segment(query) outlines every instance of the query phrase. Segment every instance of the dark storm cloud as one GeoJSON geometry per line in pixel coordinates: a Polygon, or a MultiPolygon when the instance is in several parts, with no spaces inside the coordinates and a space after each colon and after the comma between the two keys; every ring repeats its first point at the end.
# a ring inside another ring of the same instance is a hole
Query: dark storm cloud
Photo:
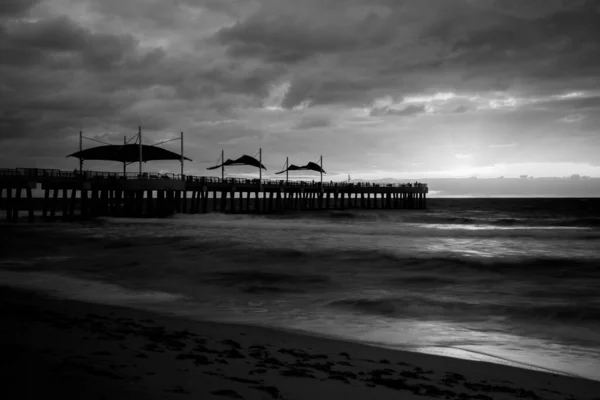
{"type": "Polygon", "coordinates": [[[130,34],[95,33],[65,15],[38,19],[10,20],[0,25],[0,72],[4,78],[0,90],[2,108],[0,115],[1,141],[17,137],[36,136],[55,137],[74,133],[82,126],[94,126],[102,130],[114,125],[136,126],[141,118],[156,129],[165,128],[173,122],[173,116],[184,114],[199,104],[178,104],[178,108],[170,111],[168,105],[158,114],[139,105],[149,96],[155,101],[201,101],[203,109],[225,114],[231,109],[242,105],[239,98],[228,98],[227,94],[250,95],[258,105],[272,79],[282,72],[277,66],[254,64],[238,60],[215,59],[197,65],[181,57],[171,55],[163,49],[140,46],[139,42],[130,34]]]}
{"type": "Polygon", "coordinates": [[[0,64],[24,65],[30,68],[39,64],[44,64],[50,68],[56,67],[63,68],[87,68],[104,70],[119,67],[128,64],[133,67],[138,66],[145,62],[147,54],[140,54],[137,48],[136,40],[129,35],[95,34],[79,25],[67,17],[61,16],[34,22],[21,20],[5,24],[0,34],[2,39],[0,64]]]}
{"type": "Polygon", "coordinates": [[[177,0],[173,1],[153,0],[104,0],[91,2],[91,8],[109,18],[117,18],[127,21],[137,21],[142,20],[146,23],[156,28],[163,27],[171,29],[178,23],[178,13],[187,12],[191,9],[199,9],[222,13],[229,16],[236,17],[240,17],[246,8],[251,8],[256,7],[256,2],[252,0],[177,0]]]}
{"type": "Polygon", "coordinates": [[[380,89],[394,88],[417,93],[435,86],[445,90],[508,90],[517,84],[543,92],[553,91],[566,84],[585,85],[588,78],[595,77],[600,66],[600,20],[597,3],[593,1],[495,2],[459,1],[447,2],[431,0],[424,2],[412,1],[382,4],[388,13],[365,12],[360,18],[349,18],[344,13],[351,5],[331,13],[330,7],[316,8],[311,1],[299,12],[291,5],[291,12],[282,7],[263,7],[255,14],[217,33],[216,39],[227,48],[231,56],[239,58],[260,59],[268,63],[282,63],[295,72],[292,85],[284,102],[284,107],[293,107],[305,100],[308,90],[315,104],[344,104],[369,103],[380,89]],[[320,57],[332,61],[313,73],[302,72],[303,66],[320,57]],[[325,67],[335,71],[336,77],[328,77],[325,67]],[[342,90],[337,86],[338,82],[345,86],[342,90]]]}
{"type": "Polygon", "coordinates": [[[476,10],[472,13],[459,18],[440,22],[425,34],[428,39],[435,40],[443,46],[451,56],[444,63],[445,68],[461,68],[466,72],[462,75],[466,80],[487,75],[510,84],[524,78],[531,79],[532,87],[550,80],[561,78],[562,84],[580,81],[587,78],[596,76],[600,61],[600,13],[599,4],[593,0],[583,2],[565,2],[563,8],[537,18],[501,14],[488,10],[476,10]]]}
{"type": "MultiPolygon", "coordinates": [[[[552,147],[556,137],[591,138],[600,106],[593,92],[598,80],[600,23],[598,3],[592,1],[522,0],[178,0],[170,3],[157,0],[58,0],[30,1],[5,0],[0,3],[0,140],[39,143],[35,138],[75,140],[80,126],[91,135],[112,132],[134,133],[140,120],[149,136],[171,129],[195,132],[186,143],[199,152],[213,153],[203,147],[223,143],[238,151],[261,142],[275,151],[314,153],[316,148],[345,154],[327,159],[346,167],[343,157],[361,158],[364,169],[373,164],[363,149],[384,151],[394,146],[407,151],[405,162],[420,161],[419,149],[427,145],[432,162],[448,153],[443,147],[447,142],[520,143],[520,153],[497,154],[509,163],[536,151],[537,157],[550,159],[567,147],[552,147]],[[542,131],[548,144],[543,152],[537,151],[535,142],[542,131]],[[411,99],[394,105],[384,99],[411,99]],[[556,96],[575,92],[586,92],[569,98],[556,96]],[[224,120],[234,122],[219,124],[206,122],[224,120]],[[569,115],[582,115],[577,121],[569,115]],[[413,148],[407,150],[408,137],[413,148]]],[[[448,163],[436,162],[440,170],[456,167],[456,158],[450,153],[448,163]]],[[[569,157],[576,154],[581,142],[572,142],[569,157]]],[[[459,162],[477,161],[477,149],[467,150],[473,157],[459,162]]]]}
{"type": "Polygon", "coordinates": [[[230,28],[223,29],[217,35],[217,39],[223,44],[229,46],[230,54],[234,56],[256,57],[271,62],[294,63],[301,61],[321,53],[335,52],[353,49],[359,45],[356,34],[347,30],[335,31],[328,29],[307,29],[306,23],[291,16],[283,16],[276,18],[269,18],[259,15],[239,23],[230,28]]]}
{"type": "Polygon", "coordinates": [[[228,47],[229,54],[235,57],[248,57],[261,59],[267,62],[294,64],[322,55],[361,51],[383,46],[394,41],[400,29],[393,15],[394,8],[399,6],[403,2],[375,1],[368,3],[357,1],[341,1],[335,0],[326,2],[307,1],[300,6],[287,1],[278,6],[269,1],[264,1],[262,6],[256,13],[232,26],[221,29],[214,37],[218,42],[228,47]],[[348,10],[357,10],[354,14],[348,10]]]}
{"type": "Polygon", "coordinates": [[[41,0],[3,0],[0,3],[0,18],[5,17],[3,16],[15,17],[24,15],[28,10],[41,0]]]}
{"type": "Polygon", "coordinates": [[[102,89],[111,79],[120,80],[128,71],[143,75],[152,62],[160,59],[163,55],[154,51],[141,52],[132,36],[126,35],[94,34],[65,16],[34,21],[22,20],[11,21],[3,25],[0,34],[0,70],[6,79],[0,90],[2,97],[2,112],[0,116],[0,126],[3,132],[2,138],[38,135],[65,135],[64,130],[86,121],[98,121],[115,113],[120,109],[131,105],[131,101],[102,89]]]}

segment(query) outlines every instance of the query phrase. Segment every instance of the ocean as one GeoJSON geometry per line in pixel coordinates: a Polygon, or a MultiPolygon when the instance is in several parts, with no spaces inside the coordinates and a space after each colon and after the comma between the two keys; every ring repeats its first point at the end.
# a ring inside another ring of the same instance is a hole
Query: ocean
{"type": "Polygon", "coordinates": [[[303,332],[399,349],[521,366],[600,380],[600,199],[429,199],[427,210],[363,210],[304,212],[281,215],[179,215],[165,219],[127,219],[105,218],[93,222],[2,225],[5,248],[0,256],[0,284],[34,287],[73,298],[144,308],[200,319],[263,326],[303,332]]]}

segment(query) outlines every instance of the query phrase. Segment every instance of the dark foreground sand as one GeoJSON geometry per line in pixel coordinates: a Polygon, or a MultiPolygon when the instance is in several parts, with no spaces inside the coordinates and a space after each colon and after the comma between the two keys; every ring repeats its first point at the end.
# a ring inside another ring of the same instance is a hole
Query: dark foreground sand
{"type": "Polygon", "coordinates": [[[600,382],[520,369],[506,366],[398,351],[253,327],[197,322],[130,309],[53,298],[44,294],[0,287],[1,398],[6,399],[150,399],[158,398],[197,399],[479,399],[600,399],[600,382]]]}

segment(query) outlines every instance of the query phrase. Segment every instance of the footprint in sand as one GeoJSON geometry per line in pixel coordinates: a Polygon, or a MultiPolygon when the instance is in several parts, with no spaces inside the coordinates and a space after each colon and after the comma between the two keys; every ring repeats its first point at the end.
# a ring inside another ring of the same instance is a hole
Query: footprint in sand
{"type": "Polygon", "coordinates": [[[223,390],[218,390],[210,392],[211,394],[219,396],[231,398],[236,399],[245,399],[235,391],[234,390],[222,389],[223,390]]]}
{"type": "Polygon", "coordinates": [[[167,392],[181,394],[191,394],[191,393],[180,386],[176,386],[172,389],[166,389],[163,391],[167,392]]]}

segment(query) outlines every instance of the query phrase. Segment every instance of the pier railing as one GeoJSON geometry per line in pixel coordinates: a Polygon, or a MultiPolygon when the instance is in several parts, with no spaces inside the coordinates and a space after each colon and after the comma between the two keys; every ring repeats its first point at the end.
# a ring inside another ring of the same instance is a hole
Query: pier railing
{"type": "Polygon", "coordinates": [[[19,177],[42,181],[55,179],[80,180],[104,180],[141,179],[161,179],[180,180],[203,184],[254,185],[261,184],[265,186],[312,187],[409,187],[426,188],[428,184],[419,182],[396,183],[352,182],[335,182],[331,181],[322,183],[315,181],[287,180],[232,178],[224,178],[205,176],[184,175],[169,173],[154,173],[120,172],[84,171],[80,174],[79,170],[69,171],[64,171],[56,169],[22,168],[9,169],[7,168],[0,168],[0,177],[19,177]]]}

